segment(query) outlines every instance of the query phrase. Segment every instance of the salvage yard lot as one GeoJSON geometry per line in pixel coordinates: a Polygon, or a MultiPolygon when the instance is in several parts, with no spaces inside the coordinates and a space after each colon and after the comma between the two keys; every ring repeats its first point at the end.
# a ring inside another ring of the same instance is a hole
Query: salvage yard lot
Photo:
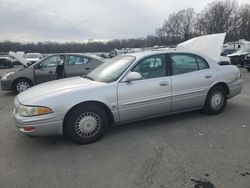
{"type": "MultiPolygon", "coordinates": [[[[197,186],[209,188],[246,188],[250,187],[250,73],[242,68],[241,70],[244,81],[244,87],[242,93],[229,101],[223,113],[216,116],[207,116],[198,111],[137,122],[111,128],[101,140],[89,145],[77,145],[61,137],[30,138],[19,133],[12,122],[12,110],[15,93],[0,91],[0,187],[108,187],[131,187],[190,188],[197,186]]],[[[5,70],[1,68],[0,72],[5,70]]]]}

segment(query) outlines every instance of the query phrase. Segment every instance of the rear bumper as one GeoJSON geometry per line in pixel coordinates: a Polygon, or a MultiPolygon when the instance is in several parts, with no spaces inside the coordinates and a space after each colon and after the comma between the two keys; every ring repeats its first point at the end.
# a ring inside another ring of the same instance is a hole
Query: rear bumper
{"type": "Polygon", "coordinates": [[[241,93],[243,86],[243,81],[244,80],[240,79],[234,82],[229,84],[229,94],[230,92],[229,98],[231,98],[241,93]]]}

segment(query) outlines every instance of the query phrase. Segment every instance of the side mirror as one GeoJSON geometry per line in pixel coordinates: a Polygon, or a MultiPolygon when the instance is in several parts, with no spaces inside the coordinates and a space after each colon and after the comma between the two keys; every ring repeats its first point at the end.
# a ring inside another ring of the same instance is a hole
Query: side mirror
{"type": "Polygon", "coordinates": [[[128,82],[141,79],[142,77],[142,75],[140,73],[136,72],[131,72],[127,74],[124,80],[124,81],[128,82]]]}

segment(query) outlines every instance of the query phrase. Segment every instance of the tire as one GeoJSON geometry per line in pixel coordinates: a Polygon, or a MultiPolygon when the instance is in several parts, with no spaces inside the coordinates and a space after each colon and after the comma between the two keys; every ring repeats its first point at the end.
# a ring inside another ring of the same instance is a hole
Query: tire
{"type": "Polygon", "coordinates": [[[79,144],[88,144],[96,141],[100,139],[104,134],[107,129],[108,125],[108,118],[107,114],[104,109],[99,106],[99,105],[91,103],[87,103],[85,104],[79,105],[72,109],[66,117],[64,123],[64,135],[70,139],[71,140],[79,144]]]}
{"type": "Polygon", "coordinates": [[[215,115],[221,113],[224,109],[227,101],[227,97],[226,90],[223,86],[217,85],[219,86],[215,86],[209,90],[203,109],[203,112],[209,115],[215,115]]]}
{"type": "Polygon", "coordinates": [[[14,89],[17,93],[20,93],[26,90],[31,87],[32,87],[32,85],[31,81],[30,81],[26,79],[19,79],[16,81],[15,82],[13,87],[14,89]]]}
{"type": "Polygon", "coordinates": [[[246,68],[249,72],[250,72],[250,68],[246,68]]]}

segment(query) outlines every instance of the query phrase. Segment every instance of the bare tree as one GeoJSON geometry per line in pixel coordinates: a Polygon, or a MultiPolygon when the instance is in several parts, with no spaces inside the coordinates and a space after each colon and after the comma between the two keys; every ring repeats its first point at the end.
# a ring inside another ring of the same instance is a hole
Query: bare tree
{"type": "Polygon", "coordinates": [[[207,6],[198,17],[196,28],[198,28],[200,33],[204,34],[208,34],[226,32],[233,32],[234,29],[237,29],[233,26],[237,23],[236,16],[237,18],[237,9],[238,5],[236,1],[234,0],[225,0],[223,1],[215,1],[210,4],[207,5],[207,6]]]}
{"type": "Polygon", "coordinates": [[[250,4],[245,4],[240,7],[238,13],[239,11],[239,35],[240,37],[245,39],[250,40],[250,4]]]}
{"type": "Polygon", "coordinates": [[[157,28],[155,32],[158,39],[160,45],[164,45],[167,44],[167,34],[163,28],[161,27],[159,28],[157,28]]]}
{"type": "Polygon", "coordinates": [[[161,29],[163,30],[163,32],[167,38],[170,38],[172,42],[177,43],[181,41],[186,40],[192,37],[194,32],[194,24],[195,14],[193,9],[191,8],[187,9],[184,9],[176,13],[169,15],[168,19],[164,21],[164,23],[161,29]]]}
{"type": "Polygon", "coordinates": [[[180,28],[179,33],[181,37],[185,40],[191,39],[194,32],[194,25],[195,13],[193,9],[191,8],[183,10],[182,10],[177,13],[178,17],[179,17],[180,21],[179,20],[180,28]]]}

